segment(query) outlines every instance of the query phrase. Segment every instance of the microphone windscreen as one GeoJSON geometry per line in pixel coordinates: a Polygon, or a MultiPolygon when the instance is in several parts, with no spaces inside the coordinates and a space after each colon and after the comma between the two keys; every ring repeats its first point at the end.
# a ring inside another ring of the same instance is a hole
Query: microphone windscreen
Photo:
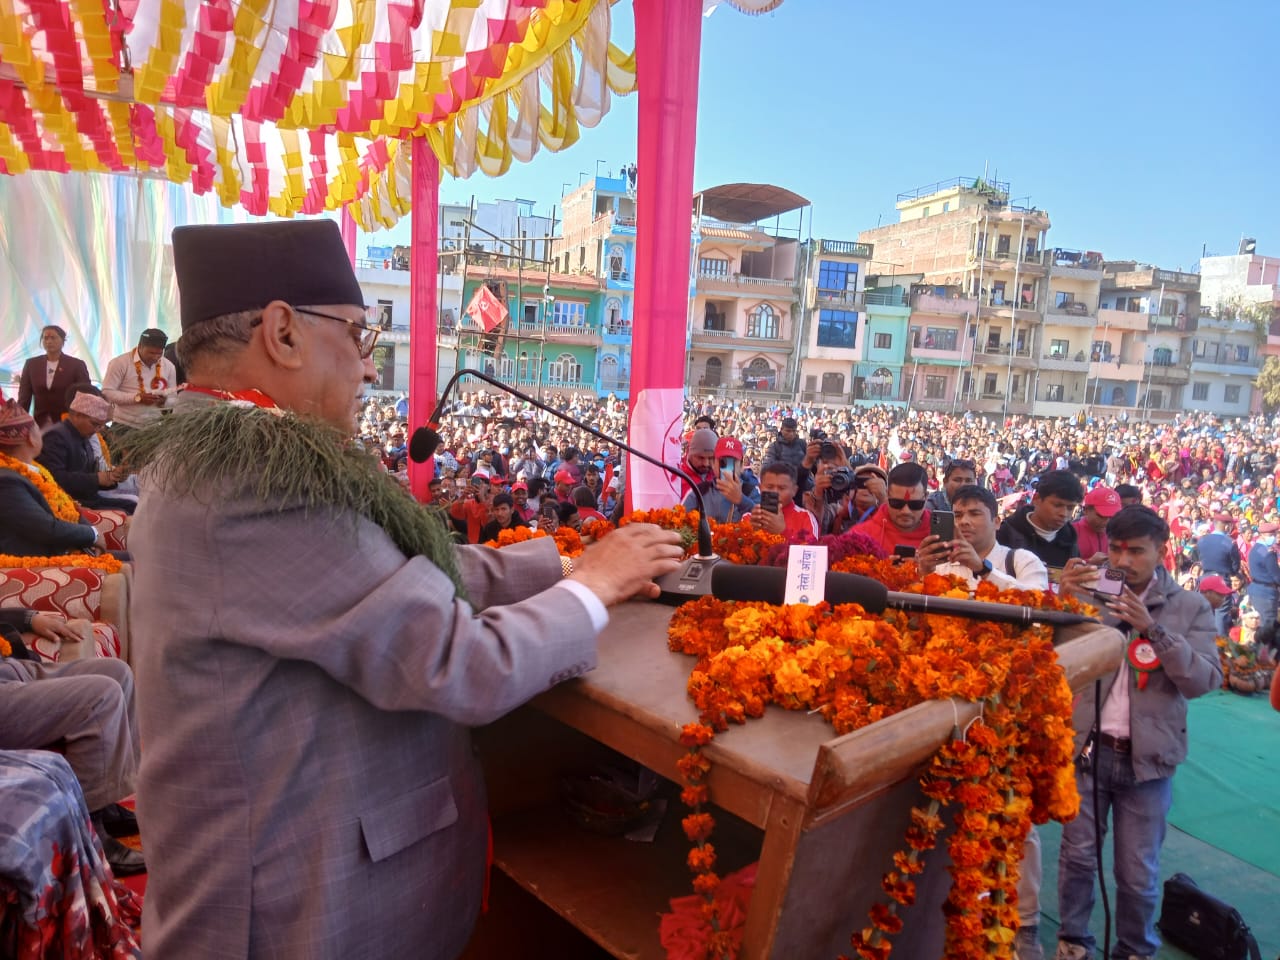
{"type": "MultiPolygon", "coordinates": [[[[776,604],[783,604],[786,592],[786,572],[784,568],[739,565],[722,561],[712,568],[711,593],[717,599],[739,601],[760,601],[776,604]]],[[[831,605],[858,603],[868,612],[879,613],[886,609],[888,598],[887,586],[877,581],[860,575],[829,572],[826,578],[825,598],[831,605]]]]}
{"type": "Polygon", "coordinates": [[[408,447],[408,452],[410,459],[417,463],[424,463],[433,456],[441,441],[439,433],[430,426],[423,426],[418,428],[413,432],[408,447]]]}

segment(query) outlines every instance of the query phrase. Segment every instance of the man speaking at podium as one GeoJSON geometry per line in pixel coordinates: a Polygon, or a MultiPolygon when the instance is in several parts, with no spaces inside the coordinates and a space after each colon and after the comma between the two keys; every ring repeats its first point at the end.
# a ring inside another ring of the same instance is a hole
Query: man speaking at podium
{"type": "Polygon", "coordinates": [[[465,948],[478,911],[484,878],[487,823],[484,784],[467,727],[490,722],[555,684],[592,669],[607,606],[639,593],[656,595],[653,577],[675,570],[682,552],[676,535],[650,525],[627,526],[563,565],[549,537],[502,550],[452,546],[442,525],[351,442],[376,338],[336,224],[328,220],[178,228],[172,237],[183,333],[178,351],[190,377],[173,416],[130,434],[131,462],[141,467],[141,497],[129,539],[137,560],[133,611],[143,751],[138,814],[151,869],[145,907],[147,958],[454,958],[465,948]]]}

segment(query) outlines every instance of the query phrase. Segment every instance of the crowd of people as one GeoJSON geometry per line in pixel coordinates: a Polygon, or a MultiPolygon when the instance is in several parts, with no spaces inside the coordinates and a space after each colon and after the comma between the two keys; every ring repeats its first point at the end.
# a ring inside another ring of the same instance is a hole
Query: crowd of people
{"type": "MultiPolygon", "coordinates": [[[[376,376],[360,292],[332,223],[186,228],[175,234],[185,373],[164,356],[166,337],[153,329],[110,365],[101,389],[77,380],[62,385],[64,331],[48,327],[18,396],[0,411],[0,550],[33,557],[102,547],[75,503],[137,503],[136,469],[161,461],[166,469],[142,473],[144,501],[131,530],[141,731],[140,810],[153,869],[147,901],[150,954],[184,956],[192,943],[290,944],[282,955],[303,955],[319,935],[368,948],[367,933],[330,925],[356,906],[401,920],[380,926],[379,953],[436,941],[441,958],[462,949],[476,911],[484,845],[483,790],[465,730],[594,665],[595,639],[615,602],[656,591],[652,578],[673,569],[681,552],[676,534],[635,523],[591,544],[576,561],[558,557],[545,537],[500,553],[474,548],[519,525],[551,530],[622,517],[626,462],[616,446],[514,398],[468,391],[444,412],[429,498],[441,511],[422,512],[344,438],[377,452],[384,473],[404,478],[408,457],[407,401],[353,400],[376,376]],[[440,933],[446,894],[431,877],[465,877],[468,900],[440,933]],[[326,881],[311,890],[287,882],[300,868],[326,881]],[[111,466],[117,440],[139,459],[111,466]],[[332,834],[294,828],[303,823],[334,826],[332,834]]],[[[680,482],[671,500],[799,542],[823,542],[837,552],[913,558],[918,567],[1004,588],[1072,593],[1093,603],[1130,643],[1128,663],[1103,683],[1099,723],[1080,731],[1078,787],[1105,795],[1116,843],[1118,956],[1153,956],[1158,858],[1174,769],[1186,755],[1185,705],[1223,680],[1214,637],[1237,628],[1274,647],[1280,574],[1276,551],[1279,420],[1190,414],[1166,424],[1096,420],[990,419],[897,409],[730,405],[692,398],[687,404],[680,482]]],[[[1065,831],[1059,868],[1061,960],[1092,955],[1093,811],[1065,831]]],[[[627,436],[626,401],[569,393],[549,402],[606,435],[627,436]]],[[[1020,960],[1038,957],[1039,847],[1033,834],[1024,852],[1020,960]]]]}

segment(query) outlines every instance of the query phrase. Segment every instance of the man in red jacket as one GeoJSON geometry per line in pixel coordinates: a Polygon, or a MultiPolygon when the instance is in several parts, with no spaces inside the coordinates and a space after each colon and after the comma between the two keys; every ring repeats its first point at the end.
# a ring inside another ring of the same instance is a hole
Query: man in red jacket
{"type": "Polygon", "coordinates": [[[888,473],[887,500],[865,520],[852,528],[880,544],[887,555],[892,555],[898,547],[909,548],[912,556],[930,530],[930,511],[925,508],[927,473],[921,465],[912,460],[897,465],[888,473]]]}

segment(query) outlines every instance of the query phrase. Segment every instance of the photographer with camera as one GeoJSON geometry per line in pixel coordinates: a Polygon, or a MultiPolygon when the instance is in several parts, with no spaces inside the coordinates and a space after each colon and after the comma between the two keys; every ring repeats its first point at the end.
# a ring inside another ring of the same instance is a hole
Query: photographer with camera
{"type": "Polygon", "coordinates": [[[823,535],[833,532],[833,527],[842,511],[847,515],[854,490],[854,473],[841,446],[827,439],[825,433],[815,429],[812,434],[820,434],[810,442],[810,449],[817,449],[817,458],[809,469],[800,471],[799,486],[803,489],[808,488],[802,495],[803,506],[818,519],[820,531],[823,535]]]}

